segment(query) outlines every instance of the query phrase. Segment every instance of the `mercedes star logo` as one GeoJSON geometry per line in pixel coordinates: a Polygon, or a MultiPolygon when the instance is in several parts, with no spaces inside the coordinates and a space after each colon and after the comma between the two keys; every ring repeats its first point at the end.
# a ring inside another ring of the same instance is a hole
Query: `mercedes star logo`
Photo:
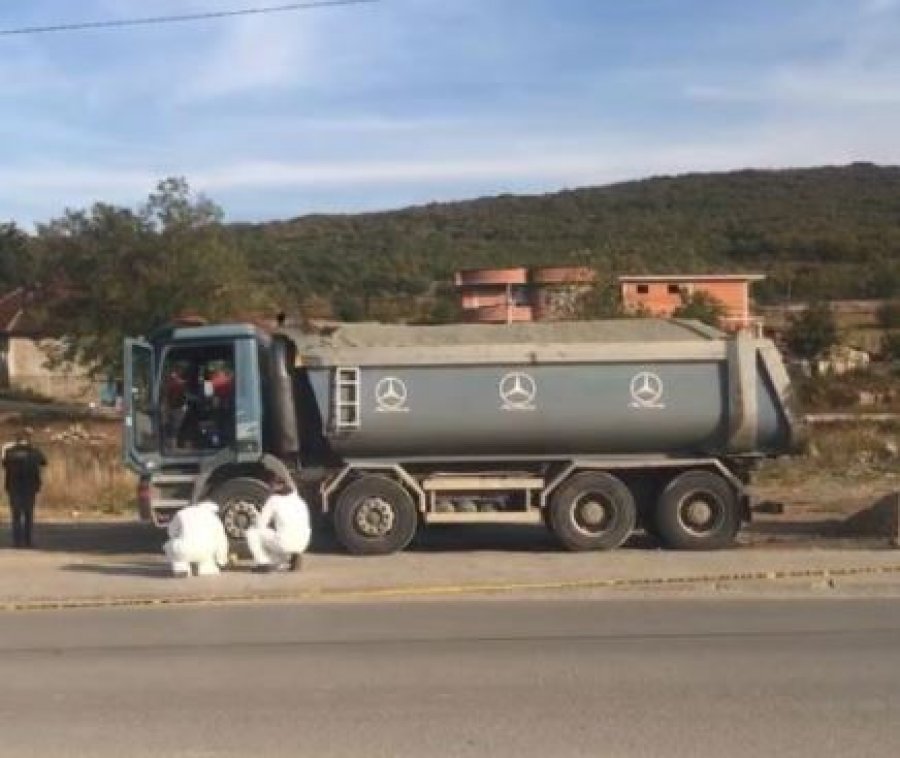
{"type": "Polygon", "coordinates": [[[664,391],[664,386],[660,377],[654,373],[644,371],[635,375],[631,380],[630,389],[632,399],[631,408],[665,408],[661,401],[664,391]]]}
{"type": "Polygon", "coordinates": [[[404,382],[398,378],[390,376],[381,379],[377,384],[375,388],[375,398],[377,406],[376,410],[380,412],[404,412],[409,410],[406,406],[407,396],[407,388],[404,382]]]}
{"type": "Polygon", "coordinates": [[[503,402],[502,409],[507,410],[535,410],[534,401],[537,391],[536,381],[530,375],[520,372],[512,372],[505,375],[499,382],[499,395],[503,402]]]}

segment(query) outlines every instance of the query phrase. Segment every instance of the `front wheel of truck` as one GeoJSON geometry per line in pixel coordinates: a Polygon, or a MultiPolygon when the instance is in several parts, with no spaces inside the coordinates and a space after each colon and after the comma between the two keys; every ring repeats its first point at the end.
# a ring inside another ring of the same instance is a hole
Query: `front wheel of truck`
{"type": "Polygon", "coordinates": [[[402,551],[413,540],[418,524],[418,516],[414,502],[407,491],[395,481],[384,476],[364,475],[347,486],[338,497],[334,511],[334,527],[337,540],[351,553],[361,555],[382,555],[402,551]]]}
{"type": "Polygon", "coordinates": [[[220,517],[230,540],[241,541],[247,528],[254,525],[258,515],[270,493],[269,489],[263,481],[249,477],[239,477],[224,481],[211,492],[210,499],[218,504],[220,517]]]}

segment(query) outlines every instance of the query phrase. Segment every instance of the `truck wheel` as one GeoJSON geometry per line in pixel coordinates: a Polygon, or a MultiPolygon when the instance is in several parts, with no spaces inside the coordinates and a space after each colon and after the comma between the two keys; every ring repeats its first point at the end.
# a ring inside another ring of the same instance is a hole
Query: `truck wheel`
{"type": "Polygon", "coordinates": [[[636,520],[636,505],[629,489],[615,476],[601,472],[584,472],[573,476],[552,495],[550,505],[550,525],[560,542],[567,548],[574,551],[615,549],[626,540],[634,528],[636,520]]]}
{"type": "Polygon", "coordinates": [[[218,504],[220,517],[230,540],[242,540],[246,529],[254,524],[259,513],[269,494],[269,489],[262,481],[248,477],[240,477],[225,481],[214,489],[209,498],[218,504]]]}
{"type": "Polygon", "coordinates": [[[656,531],[664,544],[671,548],[687,550],[709,550],[725,548],[732,545],[739,528],[741,519],[738,499],[733,487],[720,475],[706,471],[688,471],[674,478],[663,491],[658,502],[655,517],[656,531]]]}
{"type": "Polygon", "coordinates": [[[394,480],[382,476],[366,475],[354,481],[343,490],[337,500],[334,512],[334,526],[337,539],[350,553],[362,555],[388,554],[402,550],[408,545],[414,536],[418,525],[418,515],[412,499],[406,490],[394,480]]]}

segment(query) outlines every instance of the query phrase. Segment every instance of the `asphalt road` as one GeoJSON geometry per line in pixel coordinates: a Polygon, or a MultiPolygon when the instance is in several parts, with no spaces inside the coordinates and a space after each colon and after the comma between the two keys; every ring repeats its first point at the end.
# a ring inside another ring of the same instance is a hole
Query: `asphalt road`
{"type": "Polygon", "coordinates": [[[4,756],[517,756],[891,756],[900,748],[900,602],[883,600],[729,601],[499,601],[299,605],[14,613],[0,614],[0,753],[4,756]]]}

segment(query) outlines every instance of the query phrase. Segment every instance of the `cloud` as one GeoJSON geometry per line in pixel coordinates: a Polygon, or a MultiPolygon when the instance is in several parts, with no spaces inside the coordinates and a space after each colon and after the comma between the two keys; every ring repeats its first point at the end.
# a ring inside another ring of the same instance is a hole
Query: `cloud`
{"type": "Polygon", "coordinates": [[[862,0],[862,8],[865,13],[872,15],[880,15],[900,8],[900,0],[862,0]]]}
{"type": "Polygon", "coordinates": [[[900,35],[900,16],[885,16],[888,12],[900,8],[900,0],[860,0],[857,5],[845,7],[845,13],[820,18],[804,15],[795,20],[795,42],[784,46],[777,55],[755,67],[732,68],[724,67],[717,76],[689,81],[681,88],[685,98],[696,103],[749,104],[799,111],[803,109],[860,107],[867,108],[890,107],[900,104],[900,48],[896,42],[900,35]]]}
{"type": "MultiPolygon", "coordinates": [[[[650,25],[625,4],[600,10],[601,3],[552,4],[542,0],[453,0],[388,0],[372,7],[247,18],[225,22],[29,41],[27,50],[0,59],[0,82],[15,88],[0,106],[0,139],[17,148],[0,166],[0,212],[24,218],[50,218],[66,205],[82,207],[97,199],[129,205],[139,202],[162,176],[184,175],[238,218],[289,215],[306,208],[340,211],[504,192],[534,192],[669,173],[857,161],[900,162],[895,135],[900,117],[900,22],[891,13],[900,0],[826,0],[801,6],[776,2],[744,5],[721,4],[679,36],[661,15],[650,25]]],[[[142,0],[102,0],[111,15],[142,15],[142,0]]],[[[158,0],[163,11],[221,6],[221,0],[158,0]]]]}
{"type": "Polygon", "coordinates": [[[245,93],[257,94],[276,89],[290,88],[302,83],[311,77],[315,67],[316,38],[316,21],[307,17],[292,18],[276,14],[272,16],[253,16],[235,19],[223,27],[217,42],[202,54],[202,61],[197,72],[186,77],[176,90],[178,98],[182,102],[208,99],[245,93]]]}
{"type": "Polygon", "coordinates": [[[900,70],[868,71],[846,66],[795,66],[774,70],[760,81],[736,81],[726,84],[687,84],[683,91],[686,98],[699,103],[742,104],[768,104],[798,108],[808,107],[881,106],[900,105],[900,70]]]}
{"type": "Polygon", "coordinates": [[[517,145],[456,145],[451,156],[440,150],[424,151],[419,157],[376,160],[235,160],[226,163],[158,164],[153,168],[111,167],[106,169],[74,164],[45,165],[37,168],[0,168],[0,199],[0,203],[14,198],[4,196],[14,187],[16,198],[65,197],[68,205],[85,205],[97,198],[131,205],[144,196],[166,174],[185,174],[193,186],[220,201],[244,192],[308,195],[317,192],[336,195],[356,207],[379,207],[382,194],[402,189],[405,196],[423,202],[457,196],[460,188],[482,193],[557,188],[606,183],[655,175],[755,167],[783,167],[870,160],[889,163],[899,158],[892,127],[867,120],[827,125],[801,119],[774,121],[760,127],[731,130],[713,139],[709,134],[682,140],[637,134],[565,144],[565,139],[552,144],[522,141],[517,145]]]}
{"type": "Polygon", "coordinates": [[[38,94],[51,96],[73,87],[73,77],[66,70],[52,63],[28,45],[11,41],[4,41],[4,51],[0,59],[0,91],[7,103],[14,97],[30,98],[38,94]]]}
{"type": "Polygon", "coordinates": [[[135,190],[149,190],[159,178],[144,170],[135,170],[84,166],[75,164],[56,163],[47,165],[37,166],[0,168],[0,185],[8,189],[0,190],[0,199],[5,199],[4,194],[12,190],[16,193],[47,192],[74,193],[80,195],[87,193],[99,193],[98,198],[135,190]]]}

